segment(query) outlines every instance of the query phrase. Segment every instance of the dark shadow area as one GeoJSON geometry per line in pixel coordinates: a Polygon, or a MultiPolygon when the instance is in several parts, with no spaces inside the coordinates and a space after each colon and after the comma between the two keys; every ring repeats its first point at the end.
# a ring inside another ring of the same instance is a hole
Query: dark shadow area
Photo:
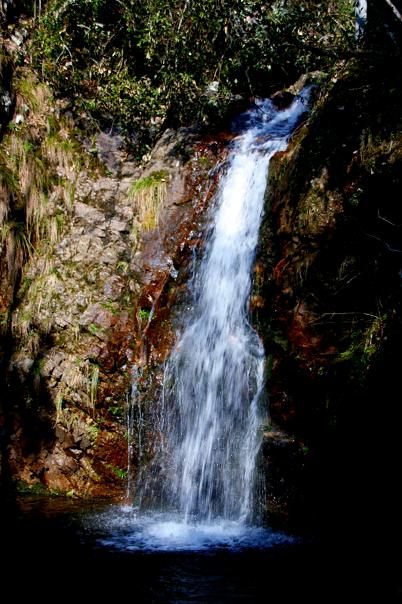
{"type": "Polygon", "coordinates": [[[5,505],[6,515],[13,512],[18,486],[15,481],[16,469],[21,470],[25,465],[32,468],[30,478],[38,483],[42,482],[46,468],[35,465],[34,461],[44,449],[51,450],[55,440],[54,425],[54,405],[47,389],[45,380],[41,379],[38,369],[45,345],[47,336],[43,335],[40,339],[41,343],[31,371],[27,373],[23,373],[16,368],[11,366],[11,360],[16,344],[9,328],[0,341],[1,358],[0,373],[0,390],[1,394],[0,409],[0,445],[1,456],[0,481],[1,505],[5,505]]]}
{"type": "Polygon", "coordinates": [[[297,133],[290,158],[275,160],[258,255],[266,274],[262,296],[267,302],[266,309],[256,310],[256,321],[265,340],[269,365],[268,386],[272,422],[294,439],[295,445],[265,451],[269,463],[273,464],[273,496],[282,497],[289,514],[282,520],[298,532],[312,531],[331,552],[329,560],[334,569],[344,559],[356,570],[362,559],[369,582],[393,586],[393,594],[381,599],[401,597],[399,545],[401,534],[399,481],[402,460],[400,387],[402,320],[402,253],[401,166],[402,90],[401,57],[395,39],[383,47],[364,48],[339,72],[330,89],[313,113],[305,131],[297,133]],[[334,216],[327,209],[334,202],[334,216]]]}
{"type": "Polygon", "coordinates": [[[373,558],[373,548],[367,549],[356,532],[342,533],[337,538],[314,541],[300,541],[292,545],[234,551],[224,549],[200,552],[141,552],[117,551],[100,545],[97,538],[108,533],[102,526],[91,534],[85,527],[85,517],[100,507],[65,500],[50,502],[24,500],[2,539],[3,559],[1,566],[3,589],[10,588],[20,596],[29,596],[35,593],[43,601],[53,601],[57,594],[67,593],[64,584],[68,580],[68,594],[79,593],[81,598],[111,597],[116,598],[129,596],[132,601],[157,603],[200,602],[228,603],[237,602],[298,601],[329,602],[352,597],[359,601],[368,598],[378,598],[378,601],[396,602],[400,593],[392,567],[386,568],[385,563],[390,551],[384,550],[373,558]]]}

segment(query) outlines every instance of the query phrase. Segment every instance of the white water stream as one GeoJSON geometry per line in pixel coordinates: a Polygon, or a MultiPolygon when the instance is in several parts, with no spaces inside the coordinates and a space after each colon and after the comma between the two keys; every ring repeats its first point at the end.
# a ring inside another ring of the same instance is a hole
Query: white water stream
{"type": "MultiPolygon", "coordinates": [[[[192,281],[194,303],[166,366],[160,417],[161,444],[142,488],[142,503],[138,511],[125,510],[124,519],[116,522],[126,527],[121,534],[123,547],[156,549],[201,548],[205,545],[259,541],[263,530],[255,527],[258,522],[258,468],[257,459],[262,440],[262,424],[266,414],[261,396],[264,384],[264,350],[259,338],[250,325],[248,308],[254,260],[263,208],[270,159],[276,152],[286,149],[288,139],[306,109],[306,94],[302,93],[286,110],[278,111],[270,101],[259,101],[244,117],[245,129],[234,141],[225,173],[221,176],[203,258],[192,281]],[[136,522],[135,537],[127,529],[127,523],[136,522]]],[[[268,540],[277,539],[270,531],[268,540]]]]}

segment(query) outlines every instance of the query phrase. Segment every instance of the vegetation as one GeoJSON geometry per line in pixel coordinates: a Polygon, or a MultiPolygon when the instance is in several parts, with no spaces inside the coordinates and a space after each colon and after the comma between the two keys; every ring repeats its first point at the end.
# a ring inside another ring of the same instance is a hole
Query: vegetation
{"type": "Polygon", "coordinates": [[[133,182],[129,191],[129,196],[132,198],[135,212],[138,216],[138,221],[143,229],[148,230],[155,228],[158,224],[159,219],[159,215],[162,209],[164,200],[166,194],[167,182],[169,176],[167,172],[163,170],[153,172],[147,176],[133,182]]]}
{"type": "Polygon", "coordinates": [[[99,0],[50,0],[41,19],[34,48],[37,65],[46,81],[50,82],[59,95],[68,97],[86,127],[111,126],[120,128],[137,151],[144,152],[162,128],[195,121],[210,122],[223,113],[232,94],[258,94],[290,82],[305,70],[326,69],[348,50],[354,35],[353,0],[343,0],[329,3],[309,0],[295,1],[277,0],[268,4],[257,0],[132,0],[126,2],[99,0]]]}
{"type": "Polygon", "coordinates": [[[122,469],[116,466],[114,466],[110,464],[106,464],[106,466],[115,476],[121,480],[123,480],[127,478],[127,469],[122,469]]]}
{"type": "Polygon", "coordinates": [[[53,322],[53,302],[59,296],[60,284],[59,277],[54,267],[53,252],[59,241],[66,217],[71,213],[75,182],[82,155],[72,133],[72,125],[69,120],[58,115],[54,109],[54,99],[48,86],[41,82],[29,68],[18,66],[14,76],[15,110],[14,118],[5,129],[0,150],[0,260],[0,273],[4,295],[2,302],[4,308],[1,329],[4,334],[11,327],[14,335],[18,337],[23,348],[33,356],[37,353],[40,342],[39,331],[43,336],[50,332],[53,322]],[[11,310],[14,295],[18,295],[20,303],[18,310],[12,315],[11,310]],[[35,263],[29,266],[27,262],[35,254],[35,263]]]}
{"type": "MultiPolygon", "coordinates": [[[[283,245],[287,274],[278,275],[278,293],[264,298],[274,300],[276,317],[269,324],[267,377],[274,386],[270,395],[273,417],[281,415],[300,432],[323,434],[322,426],[335,433],[344,418],[360,417],[363,403],[382,397],[377,377],[390,384],[398,369],[394,356],[400,341],[401,212],[396,201],[401,195],[401,67],[392,63],[392,78],[386,70],[397,53],[398,36],[381,30],[384,2],[369,2],[369,42],[355,53],[353,1],[274,0],[268,3],[254,0],[52,0],[40,2],[29,0],[19,3],[31,19],[31,39],[11,57],[4,48],[0,52],[0,69],[4,90],[10,91],[14,113],[3,117],[0,162],[0,327],[8,336],[4,349],[21,355],[28,373],[43,384],[31,399],[22,388],[19,394],[37,415],[48,381],[43,365],[44,346],[54,347],[54,317],[64,278],[74,282],[77,273],[58,274],[52,258],[61,233],[71,220],[76,175],[84,159],[72,132],[80,126],[86,139],[101,127],[120,132],[137,156],[142,158],[163,128],[194,123],[212,125],[225,114],[234,96],[266,95],[294,81],[301,73],[317,69],[332,72],[306,132],[299,131],[300,143],[286,174],[276,176],[282,207],[289,193],[288,215],[273,226],[266,250],[283,245]],[[288,323],[292,310],[300,308],[292,325],[288,323]],[[354,61],[343,61],[353,49],[354,61]]],[[[102,442],[101,420],[122,421],[123,411],[119,397],[111,407],[101,409],[109,378],[101,361],[85,357],[61,366],[64,375],[55,387],[51,420],[71,433],[82,431],[93,449],[102,442]]],[[[133,182],[128,193],[143,229],[157,228],[169,178],[165,171],[148,171],[148,175],[133,182]]],[[[85,339],[104,336],[105,330],[93,322],[82,332],[85,339]]],[[[138,308],[136,319],[144,329],[152,317],[148,309],[138,308]]],[[[119,260],[117,270],[123,277],[130,273],[129,257],[119,260]]],[[[99,305],[112,314],[119,313],[119,303],[111,299],[99,305]]],[[[108,468],[120,479],[127,473],[117,464],[108,468]]],[[[67,328],[57,336],[59,343],[71,333],[67,328]]],[[[138,234],[135,222],[131,237],[135,242],[138,234]]],[[[28,426],[33,415],[22,419],[28,426]]],[[[75,358],[77,347],[68,351],[75,358]]],[[[44,424],[36,432],[44,435],[44,424]]]]}
{"type": "Polygon", "coordinates": [[[94,415],[97,394],[99,383],[99,376],[100,368],[96,364],[92,366],[89,389],[90,397],[90,404],[94,415]]]}

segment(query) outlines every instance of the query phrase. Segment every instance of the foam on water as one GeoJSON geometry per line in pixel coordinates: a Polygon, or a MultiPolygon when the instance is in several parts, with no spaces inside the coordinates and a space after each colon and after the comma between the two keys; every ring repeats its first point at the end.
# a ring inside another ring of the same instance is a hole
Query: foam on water
{"type": "Polygon", "coordinates": [[[247,549],[267,548],[295,542],[295,538],[266,528],[244,526],[235,521],[219,520],[211,522],[185,522],[180,517],[164,514],[139,514],[135,509],[123,506],[92,517],[89,522],[92,530],[97,528],[106,534],[98,536],[98,542],[101,546],[119,550],[136,552],[143,551],[177,552],[184,551],[198,552],[224,549],[232,551],[247,549]]]}

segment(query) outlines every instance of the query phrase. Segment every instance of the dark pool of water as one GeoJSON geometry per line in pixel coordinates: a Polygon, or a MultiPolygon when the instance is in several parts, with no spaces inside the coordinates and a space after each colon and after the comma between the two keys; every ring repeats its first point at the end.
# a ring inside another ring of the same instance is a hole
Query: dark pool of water
{"type": "Polygon", "coordinates": [[[263,545],[236,547],[223,543],[194,550],[175,548],[134,549],[127,540],[127,526],[120,528],[107,521],[110,506],[55,499],[24,498],[17,507],[2,515],[0,576],[3,593],[11,592],[17,601],[22,597],[43,601],[67,600],[80,603],[91,602],[98,599],[115,601],[161,603],[209,602],[227,604],[234,602],[293,602],[372,601],[385,602],[398,601],[402,594],[395,578],[395,568],[379,563],[385,560],[387,552],[377,552],[356,540],[353,534],[323,539],[274,539],[263,545]],[[119,539],[124,534],[126,541],[119,539]]]}

